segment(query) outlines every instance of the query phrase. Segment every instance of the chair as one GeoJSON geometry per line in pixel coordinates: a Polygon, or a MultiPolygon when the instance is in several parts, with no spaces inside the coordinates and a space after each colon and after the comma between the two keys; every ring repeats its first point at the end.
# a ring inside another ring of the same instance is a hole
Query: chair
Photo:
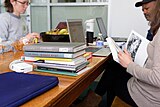
{"type": "Polygon", "coordinates": [[[114,98],[114,102],[113,100],[111,107],[132,107],[130,105],[126,103],[118,97],[117,96],[114,98]]]}

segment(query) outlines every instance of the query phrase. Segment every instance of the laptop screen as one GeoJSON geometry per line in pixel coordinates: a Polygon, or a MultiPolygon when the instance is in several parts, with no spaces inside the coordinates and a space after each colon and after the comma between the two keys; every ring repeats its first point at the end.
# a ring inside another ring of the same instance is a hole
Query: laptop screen
{"type": "Polygon", "coordinates": [[[105,40],[107,37],[107,31],[102,18],[101,17],[97,17],[96,19],[100,33],[102,34],[102,38],[105,40]]]}
{"type": "Polygon", "coordinates": [[[86,41],[85,38],[83,26],[82,19],[67,19],[67,27],[69,32],[70,42],[85,42],[86,41]]]}

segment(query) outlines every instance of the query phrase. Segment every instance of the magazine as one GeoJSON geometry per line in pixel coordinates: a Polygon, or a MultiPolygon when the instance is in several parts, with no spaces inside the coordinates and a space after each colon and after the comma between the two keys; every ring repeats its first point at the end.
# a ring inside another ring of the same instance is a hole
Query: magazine
{"type": "MultiPolygon", "coordinates": [[[[149,42],[149,40],[148,40],[144,37],[139,34],[133,30],[132,30],[127,40],[126,44],[125,48],[126,46],[127,51],[131,53],[131,56],[134,62],[138,64],[142,67],[143,67],[146,61],[148,56],[147,51],[147,46],[149,42]]],[[[107,40],[109,46],[112,53],[113,59],[117,62],[119,63],[118,54],[119,51],[123,51],[122,50],[111,37],[108,37],[107,40]]]]}

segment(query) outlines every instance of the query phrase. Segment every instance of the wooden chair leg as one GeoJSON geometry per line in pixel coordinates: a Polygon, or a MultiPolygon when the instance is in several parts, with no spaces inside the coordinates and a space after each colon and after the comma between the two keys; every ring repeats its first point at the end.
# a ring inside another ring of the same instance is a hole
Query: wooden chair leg
{"type": "Polygon", "coordinates": [[[118,97],[116,96],[114,99],[113,103],[112,103],[111,107],[132,107],[130,105],[126,103],[118,97]]]}

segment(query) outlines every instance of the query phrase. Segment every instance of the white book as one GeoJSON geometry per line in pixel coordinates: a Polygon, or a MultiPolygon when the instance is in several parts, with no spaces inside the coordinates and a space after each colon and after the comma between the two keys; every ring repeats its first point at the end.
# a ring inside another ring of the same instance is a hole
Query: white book
{"type": "MultiPolygon", "coordinates": [[[[150,40],[148,40],[144,37],[139,34],[133,30],[132,30],[128,38],[126,43],[126,47],[127,51],[131,53],[131,56],[134,62],[138,64],[143,67],[146,61],[148,56],[147,52],[147,48],[149,41],[150,40]]],[[[118,54],[119,51],[122,51],[119,47],[111,37],[108,37],[107,40],[109,46],[112,53],[113,59],[117,62],[119,63],[118,54]]]]}

